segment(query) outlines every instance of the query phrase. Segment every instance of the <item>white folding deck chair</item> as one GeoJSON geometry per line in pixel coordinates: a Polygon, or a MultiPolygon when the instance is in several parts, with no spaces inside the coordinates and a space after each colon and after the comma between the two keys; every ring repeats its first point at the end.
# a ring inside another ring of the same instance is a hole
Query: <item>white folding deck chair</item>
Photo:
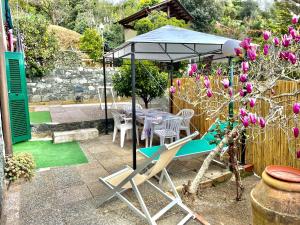
{"type": "Polygon", "coordinates": [[[160,149],[135,170],[128,166],[124,169],[104,178],[99,178],[101,182],[107,186],[111,190],[102,200],[99,205],[100,207],[105,202],[114,197],[117,197],[124,202],[138,215],[152,225],[157,225],[156,221],[169,210],[176,205],[188,214],[177,224],[183,225],[190,220],[195,218],[195,214],[186,206],[183,203],[166,169],[166,168],[173,159],[180,148],[199,134],[197,131],[191,135],[176,141],[170,144],[166,144],[160,147],[160,149]],[[138,186],[146,182],[171,202],[153,216],[151,216],[139,190],[138,186]],[[161,173],[161,177],[164,177],[169,184],[174,197],[172,197],[164,192],[161,188],[151,182],[149,179],[161,173]],[[142,211],[136,207],[127,199],[121,194],[128,189],[132,189],[136,196],[141,207],[142,211]],[[158,156],[159,158],[153,166],[144,173],[141,174],[158,156]]]}

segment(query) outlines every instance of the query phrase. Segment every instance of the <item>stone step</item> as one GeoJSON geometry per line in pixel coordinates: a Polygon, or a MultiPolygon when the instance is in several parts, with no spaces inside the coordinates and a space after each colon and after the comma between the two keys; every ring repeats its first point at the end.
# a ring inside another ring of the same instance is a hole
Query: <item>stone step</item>
{"type": "Polygon", "coordinates": [[[57,132],[53,132],[53,141],[55,144],[60,143],[70,142],[75,141],[79,141],[92,139],[98,137],[99,132],[98,131],[96,128],[91,128],[87,129],[82,129],[67,131],[57,132]]]}

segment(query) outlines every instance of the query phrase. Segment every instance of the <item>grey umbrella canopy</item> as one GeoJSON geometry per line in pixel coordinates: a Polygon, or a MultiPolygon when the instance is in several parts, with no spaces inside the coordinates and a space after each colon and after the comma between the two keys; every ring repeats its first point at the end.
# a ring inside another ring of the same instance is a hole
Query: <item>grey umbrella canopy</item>
{"type": "Polygon", "coordinates": [[[220,54],[223,54],[223,45],[230,40],[235,41],[235,40],[219,36],[203,33],[168,25],[141,35],[139,35],[129,40],[105,55],[106,58],[130,58],[131,49],[131,45],[135,43],[135,59],[140,59],[157,61],[174,62],[195,57],[220,54]]]}

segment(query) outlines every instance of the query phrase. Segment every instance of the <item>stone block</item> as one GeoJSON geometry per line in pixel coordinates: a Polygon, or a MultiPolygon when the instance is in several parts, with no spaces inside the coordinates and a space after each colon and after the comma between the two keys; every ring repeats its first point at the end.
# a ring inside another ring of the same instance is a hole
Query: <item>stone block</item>
{"type": "Polygon", "coordinates": [[[98,137],[98,130],[95,128],[91,128],[87,129],[83,129],[67,131],[59,132],[53,132],[53,142],[56,143],[62,143],[76,141],[87,140],[92,139],[98,137]]]}

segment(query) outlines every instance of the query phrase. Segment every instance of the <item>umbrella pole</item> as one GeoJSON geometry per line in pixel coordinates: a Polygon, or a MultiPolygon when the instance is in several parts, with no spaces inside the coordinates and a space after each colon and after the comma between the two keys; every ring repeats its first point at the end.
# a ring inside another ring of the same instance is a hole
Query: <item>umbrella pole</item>
{"type": "Polygon", "coordinates": [[[107,101],[107,95],[106,80],[106,63],[104,55],[103,57],[103,75],[104,83],[103,81],[104,85],[104,93],[105,109],[105,133],[107,136],[108,132],[108,116],[107,101]]]}
{"type": "Polygon", "coordinates": [[[136,92],[136,88],[135,86],[136,82],[135,78],[136,74],[135,63],[135,46],[133,42],[131,45],[131,75],[132,95],[132,147],[133,165],[133,169],[136,169],[136,92]]]}

